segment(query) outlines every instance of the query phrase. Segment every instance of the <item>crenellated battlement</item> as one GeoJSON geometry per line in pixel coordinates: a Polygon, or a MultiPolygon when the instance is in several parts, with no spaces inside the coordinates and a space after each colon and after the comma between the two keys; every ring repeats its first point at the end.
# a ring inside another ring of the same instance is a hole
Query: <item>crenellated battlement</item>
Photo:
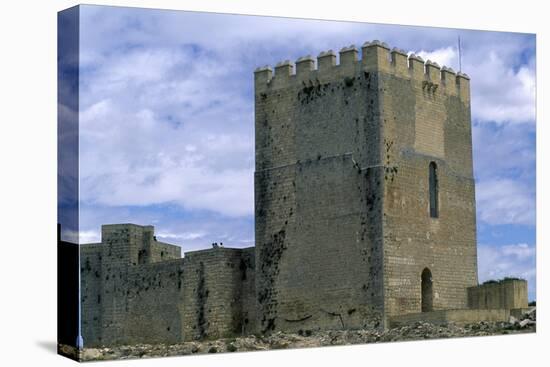
{"type": "Polygon", "coordinates": [[[359,58],[359,49],[354,45],[343,47],[339,52],[339,62],[337,62],[336,53],[332,50],[320,52],[316,59],[310,55],[300,57],[294,62],[287,60],[277,63],[274,70],[268,65],[255,69],[255,87],[257,92],[261,92],[267,89],[275,89],[287,87],[295,83],[302,85],[305,81],[322,82],[349,76],[353,76],[362,72],[377,71],[398,76],[402,78],[418,81],[424,91],[432,93],[444,93],[450,95],[457,95],[465,101],[469,101],[469,77],[463,73],[456,73],[452,68],[441,66],[430,60],[425,61],[419,56],[394,47],[392,50],[387,44],[378,40],[363,43],[361,50],[361,58],[359,58]]]}

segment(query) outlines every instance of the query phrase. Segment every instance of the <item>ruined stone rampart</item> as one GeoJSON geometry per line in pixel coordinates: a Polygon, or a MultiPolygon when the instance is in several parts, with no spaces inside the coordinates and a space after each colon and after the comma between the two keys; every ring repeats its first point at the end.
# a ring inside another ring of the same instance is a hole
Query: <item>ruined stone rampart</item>
{"type": "Polygon", "coordinates": [[[255,325],[253,248],[243,249],[216,248],[188,253],[182,259],[180,247],[156,241],[153,236],[154,227],[123,224],[102,226],[102,243],[81,245],[82,301],[82,327],[84,340],[87,346],[145,343],[173,343],[200,338],[213,338],[248,332],[255,325]]]}
{"type": "Polygon", "coordinates": [[[507,279],[499,281],[492,282],[468,288],[468,307],[474,309],[522,309],[528,307],[528,302],[527,281],[519,279],[507,279]]]}

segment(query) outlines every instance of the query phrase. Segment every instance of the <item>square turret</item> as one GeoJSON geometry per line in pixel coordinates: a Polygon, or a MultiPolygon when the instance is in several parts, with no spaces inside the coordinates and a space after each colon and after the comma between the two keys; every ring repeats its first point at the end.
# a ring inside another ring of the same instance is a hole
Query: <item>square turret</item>
{"type": "Polygon", "coordinates": [[[341,49],[339,65],[333,51],[322,52],[317,59],[317,70],[310,56],[298,59],[295,74],[292,62],[278,63],[274,75],[270,67],[257,68],[255,80],[256,167],[255,184],[257,289],[260,331],[368,327],[382,327],[390,315],[433,309],[466,307],[466,288],[477,283],[474,185],[472,171],[469,83],[468,77],[397,49],[391,50],[385,43],[374,41],[363,44],[361,60],[354,45],[341,49]]]}

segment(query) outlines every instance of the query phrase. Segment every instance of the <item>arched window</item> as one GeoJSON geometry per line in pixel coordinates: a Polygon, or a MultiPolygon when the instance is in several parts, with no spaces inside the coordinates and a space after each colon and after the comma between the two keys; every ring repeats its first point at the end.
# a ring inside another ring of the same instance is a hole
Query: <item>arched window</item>
{"type": "Polygon", "coordinates": [[[430,213],[430,217],[437,218],[439,210],[438,205],[438,186],[437,167],[435,162],[431,162],[429,166],[429,193],[430,213]]]}

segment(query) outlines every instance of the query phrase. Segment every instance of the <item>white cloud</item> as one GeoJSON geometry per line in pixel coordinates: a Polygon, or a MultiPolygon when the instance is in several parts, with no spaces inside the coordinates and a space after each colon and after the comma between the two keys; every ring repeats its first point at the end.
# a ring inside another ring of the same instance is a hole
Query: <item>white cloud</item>
{"type": "Polygon", "coordinates": [[[535,81],[535,67],[530,64],[522,66],[515,70],[513,66],[506,63],[502,56],[492,50],[488,55],[470,66],[470,70],[472,94],[472,113],[474,119],[484,121],[493,121],[499,123],[534,123],[536,117],[535,100],[536,96],[535,81]]]}
{"type": "Polygon", "coordinates": [[[176,240],[193,240],[197,239],[202,238],[206,235],[206,233],[200,232],[195,232],[173,233],[169,233],[159,232],[156,236],[163,239],[176,240]]]}
{"type": "Polygon", "coordinates": [[[473,129],[474,171],[476,182],[476,192],[478,220],[490,224],[516,224],[534,226],[536,213],[535,168],[535,135],[534,126],[513,124],[506,126],[487,123],[483,124],[474,124],[473,129]]]}
{"type": "Polygon", "coordinates": [[[80,243],[97,243],[101,241],[101,237],[99,231],[93,230],[89,230],[87,231],[79,231],[79,235],[80,243]]]}
{"type": "Polygon", "coordinates": [[[528,259],[534,256],[536,251],[534,247],[529,247],[529,245],[525,243],[521,243],[514,245],[508,245],[502,246],[501,250],[503,255],[508,256],[512,256],[518,258],[519,260],[523,260],[528,259]]]}
{"type": "MultiPolygon", "coordinates": [[[[508,55],[509,50],[503,50],[492,44],[480,45],[482,50],[485,45],[484,54],[479,50],[473,54],[463,58],[462,69],[471,77],[471,92],[472,116],[474,120],[501,123],[534,123],[536,115],[535,104],[536,92],[534,60],[516,69],[508,55]]],[[[459,68],[458,53],[454,46],[418,51],[416,53],[426,60],[436,61],[440,66],[452,67],[457,72],[459,68]]]]}
{"type": "MultiPolygon", "coordinates": [[[[472,118],[487,126],[487,119],[497,122],[508,131],[513,124],[534,121],[534,56],[534,41],[518,34],[391,26],[260,17],[253,17],[86,6],[82,17],[81,50],[81,193],[86,207],[110,209],[100,217],[83,211],[83,226],[90,229],[103,221],[120,222],[142,220],[143,225],[154,222],[165,223],[170,219],[119,212],[124,206],[175,205],[193,212],[205,210],[230,218],[231,225],[240,226],[229,230],[229,223],[222,229],[206,228],[216,242],[221,233],[230,233],[235,241],[250,241],[253,222],[239,222],[240,217],[251,218],[253,212],[254,118],[252,88],[252,72],[256,66],[318,53],[329,48],[338,51],[340,47],[354,43],[359,46],[366,40],[379,39],[406,50],[412,50],[441,64],[457,68],[456,35],[460,32],[463,37],[463,70],[472,77],[472,118]]],[[[518,145],[511,132],[503,141],[492,140],[493,149],[478,150],[483,154],[483,172],[478,193],[479,218],[490,223],[534,223],[534,194],[529,181],[501,173],[521,167],[523,156],[531,163],[535,150],[527,144],[518,145]]],[[[161,225],[165,233],[199,232],[182,221],[161,225]]],[[[193,248],[206,239],[198,238],[183,241],[193,248]]],[[[492,131],[484,131],[478,140],[486,143],[492,131]]],[[[220,225],[224,220],[210,217],[205,220],[220,225]]]]}
{"type": "Polygon", "coordinates": [[[253,122],[250,103],[239,93],[218,86],[217,79],[227,79],[230,69],[206,62],[199,65],[189,64],[187,53],[171,50],[156,51],[134,50],[126,59],[117,54],[111,59],[104,58],[103,63],[95,68],[93,73],[83,75],[83,106],[87,106],[81,111],[81,169],[82,199],[88,202],[109,206],[142,205],[176,202],[188,209],[205,209],[231,216],[251,215],[253,210],[253,122]]]}
{"type": "Polygon", "coordinates": [[[476,203],[480,219],[489,224],[510,224],[531,225],[535,225],[535,204],[534,195],[532,188],[523,183],[516,180],[508,179],[492,179],[479,182],[476,186],[476,203]]]}
{"type": "Polygon", "coordinates": [[[101,237],[99,231],[95,230],[83,230],[77,231],[62,229],[61,236],[62,240],[76,244],[80,244],[97,243],[101,241],[101,237]]]}
{"type": "Polygon", "coordinates": [[[455,68],[453,69],[458,70],[458,58],[456,49],[452,46],[442,48],[431,51],[422,50],[416,53],[420,56],[425,60],[430,60],[438,63],[441,67],[445,66],[455,68]]]}

